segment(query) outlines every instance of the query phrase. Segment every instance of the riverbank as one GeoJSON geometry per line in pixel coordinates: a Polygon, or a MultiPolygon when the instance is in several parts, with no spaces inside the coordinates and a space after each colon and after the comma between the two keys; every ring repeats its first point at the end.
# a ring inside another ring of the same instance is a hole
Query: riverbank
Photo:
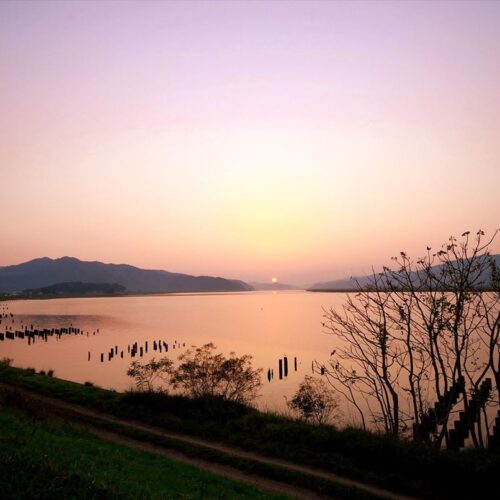
{"type": "MultiPolygon", "coordinates": [[[[214,401],[199,401],[177,396],[143,393],[120,393],[86,385],[77,384],[35,374],[3,365],[0,369],[0,380],[12,387],[22,388],[104,414],[129,420],[170,432],[225,445],[242,451],[247,450],[269,458],[285,459],[293,464],[297,464],[408,495],[446,498],[454,496],[485,494],[495,483],[495,472],[500,465],[500,456],[483,451],[469,450],[459,453],[435,450],[427,445],[389,438],[356,429],[339,430],[329,426],[315,426],[287,418],[262,412],[240,405],[214,401]]],[[[188,448],[188,452],[216,462],[223,462],[260,471],[259,473],[273,479],[284,479],[301,487],[307,486],[313,491],[334,494],[335,481],[321,481],[316,477],[269,467],[218,451],[184,443],[180,448],[188,448]]],[[[104,428],[157,443],[158,437],[108,422],[101,424],[104,428]]],[[[345,496],[345,486],[337,488],[336,497],[345,496]]],[[[167,445],[172,446],[172,440],[167,439],[167,445]]]]}
{"type": "Polygon", "coordinates": [[[87,498],[98,499],[116,498],[127,499],[147,498],[151,499],[172,498],[282,499],[288,497],[262,490],[169,458],[97,437],[82,428],[77,428],[52,417],[40,406],[29,414],[9,405],[8,397],[0,398],[0,481],[3,498],[14,499],[28,498],[47,499],[87,498]]]}

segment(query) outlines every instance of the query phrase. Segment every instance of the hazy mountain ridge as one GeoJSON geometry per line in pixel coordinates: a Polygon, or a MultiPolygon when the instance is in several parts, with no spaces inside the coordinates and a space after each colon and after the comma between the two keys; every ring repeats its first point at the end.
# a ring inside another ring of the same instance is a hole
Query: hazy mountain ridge
{"type": "MultiPolygon", "coordinates": [[[[356,277],[339,279],[323,282],[319,282],[312,285],[308,290],[318,291],[319,290],[331,291],[358,290],[359,287],[363,288],[371,284],[373,278],[372,275],[365,275],[356,277]]],[[[500,255],[491,255],[497,266],[500,266],[500,255]]],[[[441,265],[437,265],[432,268],[437,272],[441,267],[441,265]]],[[[481,278],[486,281],[488,277],[481,278]]]]}
{"type": "Polygon", "coordinates": [[[274,290],[300,290],[301,288],[297,286],[292,285],[278,282],[277,283],[261,282],[250,282],[249,284],[256,290],[261,290],[265,291],[274,290]]]}
{"type": "Polygon", "coordinates": [[[97,261],[89,262],[70,257],[55,259],[44,257],[16,265],[0,267],[0,292],[19,292],[26,289],[33,289],[45,287],[64,282],[116,283],[125,287],[128,292],[146,293],[157,292],[206,292],[229,291],[249,291],[253,288],[243,281],[207,276],[195,276],[179,273],[173,273],[162,270],[148,270],[125,264],[107,264],[97,261]]]}

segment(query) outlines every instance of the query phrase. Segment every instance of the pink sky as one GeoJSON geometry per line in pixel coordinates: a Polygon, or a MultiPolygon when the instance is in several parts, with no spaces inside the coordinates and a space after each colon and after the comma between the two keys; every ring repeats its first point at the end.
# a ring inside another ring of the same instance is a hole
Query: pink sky
{"type": "Polygon", "coordinates": [[[44,256],[68,256],[197,274],[212,274],[251,280],[269,280],[275,275],[283,282],[308,283],[366,271],[403,249],[418,256],[427,244],[439,245],[450,235],[481,228],[490,233],[500,225],[500,2],[41,2],[0,2],[0,208],[1,218],[0,266],[44,256]]]}

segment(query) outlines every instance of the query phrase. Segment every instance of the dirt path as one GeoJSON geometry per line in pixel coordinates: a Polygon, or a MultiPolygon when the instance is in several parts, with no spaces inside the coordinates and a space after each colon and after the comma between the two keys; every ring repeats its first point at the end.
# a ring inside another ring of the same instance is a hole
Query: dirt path
{"type": "Polygon", "coordinates": [[[317,495],[313,492],[291,485],[281,482],[253,475],[246,474],[234,468],[199,459],[188,457],[179,452],[169,450],[163,447],[143,442],[111,432],[93,428],[90,426],[82,426],[92,434],[102,439],[118,444],[127,446],[138,450],[163,456],[170,459],[197,467],[198,468],[224,477],[233,480],[254,486],[262,490],[270,493],[286,495],[292,498],[303,500],[324,499],[324,497],[317,495]]]}
{"type": "MultiPolygon", "coordinates": [[[[37,393],[27,389],[0,382],[0,387],[8,389],[15,389],[42,403],[47,406],[63,411],[64,415],[71,420],[79,415],[84,417],[103,422],[119,425],[160,437],[169,439],[219,452],[239,458],[254,461],[259,463],[292,471],[335,483],[347,487],[353,487],[367,493],[394,500],[412,500],[410,497],[329,472],[248,451],[184,434],[171,432],[136,421],[117,417],[96,411],[71,403],[37,393]]],[[[115,432],[105,431],[92,426],[86,419],[85,428],[94,434],[104,439],[175,459],[224,476],[239,481],[255,485],[262,489],[275,493],[282,493],[295,498],[306,499],[324,498],[310,491],[282,482],[244,473],[234,468],[195,458],[188,457],[179,452],[171,450],[164,446],[156,445],[127,437],[115,432]]]]}

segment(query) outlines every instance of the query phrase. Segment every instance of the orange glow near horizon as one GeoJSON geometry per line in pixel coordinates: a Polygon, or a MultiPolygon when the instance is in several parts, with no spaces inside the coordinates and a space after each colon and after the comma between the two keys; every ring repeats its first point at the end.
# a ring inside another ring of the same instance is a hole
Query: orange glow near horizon
{"type": "MultiPolygon", "coordinates": [[[[0,85],[1,267],[43,256],[68,256],[194,274],[208,274],[261,282],[276,274],[283,283],[306,284],[369,271],[403,249],[418,257],[428,244],[436,248],[451,235],[481,228],[490,234],[500,225],[499,166],[500,67],[498,60],[500,4],[352,3],[335,2],[137,3],[40,2],[0,4],[0,65],[3,75],[0,85]]],[[[499,241],[492,250],[500,253],[499,241]]]]}

